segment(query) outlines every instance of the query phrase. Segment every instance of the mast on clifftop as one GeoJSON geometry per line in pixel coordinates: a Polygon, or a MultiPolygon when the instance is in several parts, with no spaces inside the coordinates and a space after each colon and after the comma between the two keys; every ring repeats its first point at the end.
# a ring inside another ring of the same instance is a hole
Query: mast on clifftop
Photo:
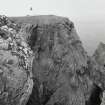
{"type": "Polygon", "coordinates": [[[30,7],[30,16],[32,16],[33,9],[34,8],[30,7]]]}

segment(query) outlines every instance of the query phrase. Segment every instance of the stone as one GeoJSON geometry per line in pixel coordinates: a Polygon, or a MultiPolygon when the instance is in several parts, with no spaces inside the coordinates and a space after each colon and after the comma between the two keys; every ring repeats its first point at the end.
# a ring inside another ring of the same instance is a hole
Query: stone
{"type": "MultiPolygon", "coordinates": [[[[11,28],[8,24],[8,20],[10,23],[10,21],[7,17],[3,16],[0,16],[0,35],[1,36],[0,39],[0,105],[26,105],[27,102],[31,93],[32,93],[33,86],[32,71],[30,66],[32,61],[31,60],[28,55],[27,59],[28,63],[27,65],[27,69],[26,70],[25,63],[26,63],[24,59],[21,58],[21,55],[19,55],[18,50],[20,46],[19,47],[16,40],[16,36],[13,32],[15,32],[17,31],[14,29],[11,30],[11,28]],[[12,53],[12,51],[15,47],[15,54],[12,53]],[[24,62],[24,65],[22,63],[21,65],[19,64],[24,62]],[[13,38],[14,35],[15,37],[13,38]],[[14,31],[12,32],[10,31],[14,31]],[[28,69],[28,73],[27,71],[28,69]],[[12,48],[9,48],[10,47],[12,48]]],[[[26,56],[22,53],[23,51],[23,49],[20,49],[21,53],[24,57],[26,56]]],[[[16,34],[18,33],[14,33],[16,34]]]]}

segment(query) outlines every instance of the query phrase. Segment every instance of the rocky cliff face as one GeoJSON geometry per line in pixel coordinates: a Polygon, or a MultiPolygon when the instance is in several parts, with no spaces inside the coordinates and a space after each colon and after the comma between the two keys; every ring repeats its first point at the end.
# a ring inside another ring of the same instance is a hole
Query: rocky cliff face
{"type": "MultiPolygon", "coordinates": [[[[66,105],[84,105],[88,100],[88,104],[92,104],[90,99],[91,95],[91,94],[95,88],[98,89],[98,88],[94,83],[95,79],[91,78],[90,77],[90,73],[92,71],[88,69],[93,69],[94,72],[93,66],[89,66],[88,61],[91,61],[90,60],[87,55],[77,34],[73,23],[66,18],[64,18],[53,16],[43,16],[41,17],[35,17],[34,22],[34,24],[30,23],[25,24],[22,29],[23,35],[26,41],[29,45],[33,51],[35,55],[35,57],[33,61],[33,70],[32,68],[34,84],[33,91],[27,104],[27,105],[31,105],[35,104],[39,105],[43,104],[44,105],[59,105],[63,104],[66,105]]],[[[21,23],[23,18],[22,18],[18,20],[16,21],[21,23]]]]}
{"type": "MultiPolygon", "coordinates": [[[[79,38],[76,32],[73,22],[72,22],[66,18],[54,16],[45,16],[27,17],[13,18],[9,18],[17,23],[14,29],[17,33],[12,33],[13,38],[12,42],[15,47],[10,48],[10,50],[7,50],[7,53],[5,53],[3,48],[3,54],[1,54],[2,57],[7,59],[7,55],[11,54],[10,58],[13,58],[15,63],[17,61],[19,65],[17,63],[11,66],[14,69],[6,68],[2,79],[1,75],[1,84],[5,84],[7,86],[6,91],[8,95],[3,98],[0,101],[2,105],[14,105],[14,103],[17,105],[100,105],[101,101],[101,94],[105,88],[104,77],[105,79],[105,74],[103,69],[98,62],[102,61],[103,66],[103,59],[96,53],[93,57],[89,57],[82,46],[82,43],[79,38]],[[14,52],[15,49],[15,56],[10,52],[14,52]],[[4,80],[4,77],[9,78],[4,80]],[[19,54],[16,53],[19,52],[19,54]]],[[[9,34],[5,33],[4,28],[1,26],[3,29],[0,34],[4,39],[4,36],[9,34]]],[[[9,29],[11,25],[9,21],[8,23],[2,22],[3,26],[6,24],[9,29]]],[[[6,89],[1,88],[4,94],[6,89]]],[[[4,47],[1,44],[0,48],[4,47]]],[[[101,48],[103,52],[105,51],[101,48]]],[[[1,68],[1,73],[3,71],[1,68]]],[[[13,23],[12,26],[13,28],[13,23]]],[[[7,37],[6,40],[7,42],[7,37]]],[[[0,85],[3,86],[5,85],[0,85]]],[[[3,97],[3,93],[2,96],[3,97]]]]}
{"type": "Polygon", "coordinates": [[[18,35],[16,29],[16,24],[11,22],[8,18],[4,16],[0,16],[0,105],[25,105],[27,102],[32,91],[33,86],[32,73],[31,68],[29,68],[31,63],[30,57],[31,57],[27,52],[28,47],[27,45],[20,36],[21,36],[19,32],[18,35]],[[25,59],[26,57],[26,61],[25,59]],[[28,65],[27,63],[28,61],[28,65]],[[20,43],[21,42],[23,43],[20,43]]]}
{"type": "MultiPolygon", "coordinates": [[[[82,91],[82,83],[79,77],[78,78],[79,73],[84,73],[85,69],[87,65],[87,56],[84,50],[77,34],[74,27],[73,23],[71,22],[67,19],[62,19],[61,21],[57,21],[56,17],[54,17],[47,23],[41,24],[37,24],[36,28],[34,28],[32,36],[29,38],[33,39],[30,41],[35,43],[31,44],[30,44],[35,54],[35,57],[33,63],[33,69],[34,87],[36,92],[36,89],[38,93],[33,95],[37,96],[35,97],[37,98],[32,97],[33,101],[33,103],[41,104],[52,105],[59,104],[63,104],[67,105],[69,104],[76,105],[80,104],[81,105],[85,105],[84,94],[82,91]],[[39,101],[39,103],[36,102],[39,101]]],[[[45,19],[44,23],[46,21],[45,19]]]]}

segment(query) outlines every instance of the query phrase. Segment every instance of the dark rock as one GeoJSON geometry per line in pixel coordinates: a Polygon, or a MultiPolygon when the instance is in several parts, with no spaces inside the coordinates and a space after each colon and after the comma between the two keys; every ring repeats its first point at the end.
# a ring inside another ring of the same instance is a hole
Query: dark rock
{"type": "Polygon", "coordinates": [[[105,60],[105,44],[101,43],[100,43],[98,47],[94,53],[93,55],[93,59],[92,62],[95,62],[91,64],[91,67],[93,67],[93,70],[91,70],[95,72],[94,73],[93,77],[96,77],[94,76],[96,73],[97,77],[96,75],[97,79],[96,80],[98,81],[103,88],[104,91],[105,87],[105,81],[104,83],[105,75],[105,66],[104,68],[105,60]]]}

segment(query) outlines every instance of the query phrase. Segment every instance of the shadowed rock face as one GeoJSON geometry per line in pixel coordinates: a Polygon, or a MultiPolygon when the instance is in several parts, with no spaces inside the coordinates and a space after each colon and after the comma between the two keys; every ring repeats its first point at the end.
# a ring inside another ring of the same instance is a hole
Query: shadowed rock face
{"type": "Polygon", "coordinates": [[[100,105],[101,103],[101,97],[102,89],[96,85],[95,86],[95,83],[93,87],[89,98],[87,102],[86,100],[86,105],[100,105]]]}

